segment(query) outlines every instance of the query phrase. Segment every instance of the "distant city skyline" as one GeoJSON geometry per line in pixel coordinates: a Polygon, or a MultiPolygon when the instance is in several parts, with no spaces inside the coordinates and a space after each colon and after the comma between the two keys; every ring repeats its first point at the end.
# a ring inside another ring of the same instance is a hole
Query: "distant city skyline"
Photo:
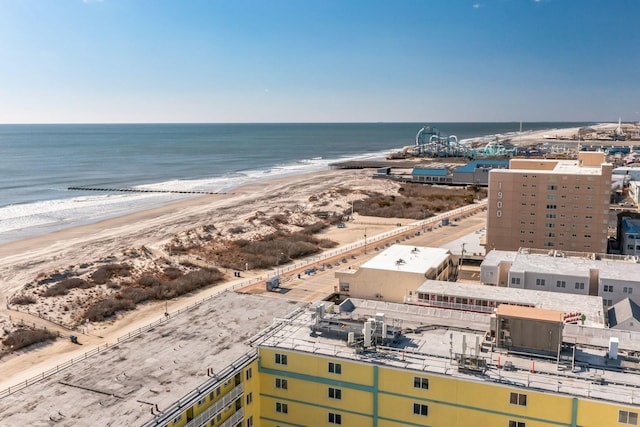
{"type": "Polygon", "coordinates": [[[640,121],[640,53],[640,31],[636,22],[640,12],[640,2],[629,0],[609,2],[595,0],[377,1],[311,0],[235,1],[199,0],[188,1],[144,0],[4,0],[0,17],[0,123],[139,123],[382,122],[486,122],[581,121],[640,121]]]}

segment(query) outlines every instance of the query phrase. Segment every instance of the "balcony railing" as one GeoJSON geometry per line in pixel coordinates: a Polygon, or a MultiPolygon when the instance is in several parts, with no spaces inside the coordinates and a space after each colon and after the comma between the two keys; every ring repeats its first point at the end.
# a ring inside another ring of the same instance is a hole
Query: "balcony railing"
{"type": "Polygon", "coordinates": [[[241,383],[232,390],[232,391],[226,394],[219,400],[212,404],[201,413],[199,414],[185,425],[188,427],[199,427],[204,425],[213,419],[229,405],[233,405],[237,398],[243,395],[243,384],[241,383]]]}

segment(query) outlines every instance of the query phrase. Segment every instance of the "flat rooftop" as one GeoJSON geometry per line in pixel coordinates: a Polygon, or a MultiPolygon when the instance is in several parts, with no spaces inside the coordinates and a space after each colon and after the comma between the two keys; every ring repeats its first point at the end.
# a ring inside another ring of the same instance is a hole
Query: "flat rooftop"
{"type": "Polygon", "coordinates": [[[0,399],[0,425],[50,426],[106,425],[121,426],[140,425],[154,419],[150,409],[155,405],[162,411],[206,381],[208,368],[218,372],[252,349],[247,343],[248,339],[272,323],[273,319],[295,311],[301,304],[272,298],[226,292],[191,309],[148,331],[113,346],[41,381],[0,399]]]}
{"type": "Polygon", "coordinates": [[[450,254],[447,249],[426,247],[394,244],[360,266],[363,268],[389,270],[423,274],[431,268],[437,267],[443,263],[449,258],[450,254]]]}
{"type": "Polygon", "coordinates": [[[524,172],[530,172],[534,174],[551,174],[555,175],[559,174],[568,175],[602,175],[602,164],[608,164],[605,162],[598,165],[590,165],[586,166],[578,160],[573,160],[555,159],[551,160],[533,159],[517,159],[516,164],[512,160],[509,165],[509,169],[496,168],[491,170],[490,173],[502,173],[521,174],[524,172]],[[537,167],[541,164],[547,166],[553,164],[553,168],[543,169],[537,167]],[[533,166],[531,168],[523,167],[518,167],[515,165],[526,165],[529,164],[533,166]]]}
{"type": "Polygon", "coordinates": [[[636,262],[635,258],[630,256],[620,256],[601,254],[571,252],[567,251],[545,251],[533,249],[523,248],[518,251],[490,251],[483,263],[492,266],[497,266],[500,260],[513,263],[509,271],[518,273],[535,272],[541,274],[557,274],[560,270],[563,276],[572,276],[584,278],[588,281],[592,269],[598,270],[600,280],[607,279],[634,282],[638,282],[636,278],[640,277],[640,263],[636,262]]]}
{"type": "MultiPolygon", "coordinates": [[[[640,377],[635,370],[621,369],[619,360],[605,362],[606,347],[601,348],[588,344],[576,351],[575,370],[566,364],[556,365],[556,357],[545,357],[532,353],[521,353],[492,350],[490,346],[482,346],[483,350],[476,355],[473,344],[477,336],[482,343],[489,326],[490,315],[367,300],[351,299],[340,305],[340,312],[326,314],[323,320],[334,325],[349,324],[383,313],[388,325],[401,326],[403,333],[395,339],[375,348],[367,349],[357,349],[347,341],[321,329],[313,332],[315,310],[301,310],[291,321],[281,322],[276,331],[256,344],[261,346],[323,355],[350,360],[459,378],[470,381],[493,382],[530,390],[605,400],[623,404],[638,404],[638,398],[634,396],[635,389],[640,386],[640,377]],[[450,341],[454,354],[461,354],[465,342],[467,342],[465,356],[481,357],[486,363],[486,369],[480,373],[459,369],[458,363],[450,358],[450,341]],[[531,372],[531,361],[535,359],[535,373],[531,372]],[[509,362],[511,369],[504,369],[505,362],[509,362]],[[498,367],[499,356],[502,363],[498,367]]],[[[639,365],[636,361],[633,369],[638,369],[639,365]]]]}
{"type": "Polygon", "coordinates": [[[586,318],[585,324],[596,327],[604,327],[604,315],[602,297],[576,294],[552,292],[538,290],[492,286],[432,280],[426,280],[415,292],[423,293],[472,299],[476,300],[497,301],[503,303],[521,305],[532,305],[540,309],[555,310],[568,313],[573,312],[579,312],[585,314],[586,318]]]}

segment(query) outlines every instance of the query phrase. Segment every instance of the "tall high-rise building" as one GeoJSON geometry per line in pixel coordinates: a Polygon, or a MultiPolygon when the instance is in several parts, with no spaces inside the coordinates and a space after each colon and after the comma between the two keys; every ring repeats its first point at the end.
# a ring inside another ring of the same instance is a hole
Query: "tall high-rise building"
{"type": "Polygon", "coordinates": [[[489,175],[489,185],[487,219],[486,250],[517,250],[521,247],[592,252],[606,252],[610,202],[612,165],[605,162],[604,152],[580,152],[577,160],[515,159],[510,160],[509,169],[493,169],[489,175]]]}

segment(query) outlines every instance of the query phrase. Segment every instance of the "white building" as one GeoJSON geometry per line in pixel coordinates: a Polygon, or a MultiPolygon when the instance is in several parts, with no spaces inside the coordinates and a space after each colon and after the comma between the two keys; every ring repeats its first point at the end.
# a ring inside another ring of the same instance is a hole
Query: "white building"
{"type": "MultiPolygon", "coordinates": [[[[487,313],[493,313],[498,306],[505,304],[536,308],[540,309],[560,311],[566,315],[577,313],[585,315],[585,325],[593,327],[604,327],[604,314],[602,298],[595,296],[572,294],[568,295],[528,289],[510,288],[503,288],[455,282],[427,280],[417,289],[414,296],[405,298],[405,302],[410,304],[449,309],[487,313]]],[[[575,317],[567,316],[567,319],[576,322],[581,321],[581,316],[575,317]]]]}
{"type": "Polygon", "coordinates": [[[405,296],[412,296],[416,290],[426,279],[441,280],[447,280],[452,272],[453,261],[449,250],[438,248],[420,247],[396,244],[391,246],[366,262],[356,269],[344,269],[336,272],[335,276],[339,281],[339,293],[343,296],[400,303],[404,300],[405,296]]]}
{"type": "Polygon", "coordinates": [[[637,257],[588,253],[535,250],[523,248],[516,252],[491,251],[481,265],[480,280],[483,284],[517,288],[597,296],[602,296],[604,307],[610,307],[626,298],[630,298],[640,304],[640,264],[637,257]]]}

